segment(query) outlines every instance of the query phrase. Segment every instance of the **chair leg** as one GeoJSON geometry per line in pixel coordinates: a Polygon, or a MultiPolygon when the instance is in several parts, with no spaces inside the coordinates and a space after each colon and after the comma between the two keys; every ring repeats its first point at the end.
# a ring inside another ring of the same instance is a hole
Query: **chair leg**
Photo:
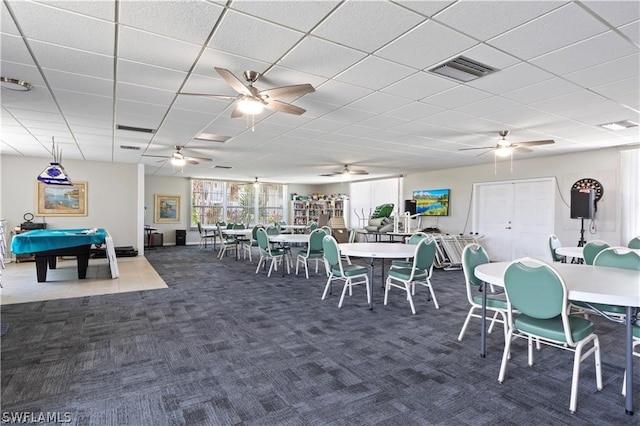
{"type": "Polygon", "coordinates": [[[416,313],[415,307],[414,305],[413,298],[411,294],[411,287],[413,287],[409,284],[411,283],[405,282],[405,289],[407,294],[407,298],[409,301],[412,313],[415,315],[416,313]]]}
{"type": "Polygon", "coordinates": [[[476,308],[477,307],[473,306],[469,309],[469,311],[464,322],[461,330],[458,337],[458,341],[462,341],[463,338],[471,318],[472,318],[473,313],[476,308]]]}
{"type": "MultiPolygon", "coordinates": [[[[530,336],[528,336],[528,365],[531,366],[532,366],[534,362],[533,349],[533,338],[530,336]]],[[[535,341],[538,342],[538,340],[535,341]]]]}
{"type": "Polygon", "coordinates": [[[435,293],[429,280],[427,280],[428,286],[429,291],[434,303],[436,309],[439,309],[439,306],[435,293]]]}
{"type": "Polygon", "coordinates": [[[385,289],[384,304],[386,307],[388,299],[388,295],[390,288],[390,282],[391,278],[389,277],[388,276],[385,285],[385,289]]]}
{"type": "Polygon", "coordinates": [[[321,300],[324,300],[329,292],[330,295],[332,276],[329,276],[326,284],[325,287],[321,300]]]}
{"type": "Polygon", "coordinates": [[[512,338],[513,329],[510,327],[507,333],[507,338],[505,341],[505,345],[502,358],[501,365],[499,373],[499,383],[503,383],[506,371],[506,366],[509,358],[510,350],[510,345],[512,338]]]}
{"type": "Polygon", "coordinates": [[[340,300],[339,301],[338,308],[341,308],[343,303],[344,297],[346,293],[348,287],[351,288],[351,283],[350,279],[345,279],[345,283],[343,289],[340,300]]]}

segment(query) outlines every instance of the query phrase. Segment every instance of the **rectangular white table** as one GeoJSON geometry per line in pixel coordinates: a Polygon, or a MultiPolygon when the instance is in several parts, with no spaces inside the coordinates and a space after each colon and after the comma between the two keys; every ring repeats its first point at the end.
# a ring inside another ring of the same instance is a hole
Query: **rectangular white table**
{"type": "MultiPolygon", "coordinates": [[[[625,407],[627,414],[633,415],[633,361],[632,346],[633,342],[632,327],[640,302],[640,271],[618,268],[577,264],[555,263],[551,267],[556,269],[565,282],[570,300],[592,303],[597,303],[626,306],[625,333],[626,370],[627,374],[625,407]]],[[[498,262],[479,265],[474,270],[475,276],[484,282],[498,286],[504,287],[504,271],[510,262],[498,262]]],[[[486,300],[486,286],[483,286],[483,300],[481,342],[481,356],[485,356],[486,300]]]]}
{"type": "MultiPolygon", "coordinates": [[[[583,250],[584,252],[584,247],[565,246],[559,247],[555,250],[557,254],[564,256],[580,259],[584,259],[583,250]]],[[[640,249],[635,249],[623,248],[626,250],[632,251],[638,253],[640,256],[640,249]]]]}

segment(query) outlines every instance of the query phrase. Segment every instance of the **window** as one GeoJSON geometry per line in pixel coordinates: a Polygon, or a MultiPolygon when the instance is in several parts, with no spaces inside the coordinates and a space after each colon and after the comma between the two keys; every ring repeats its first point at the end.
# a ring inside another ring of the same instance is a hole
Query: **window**
{"type": "Polygon", "coordinates": [[[198,221],[203,225],[212,225],[218,222],[233,223],[242,223],[246,225],[253,225],[258,223],[265,224],[285,220],[284,197],[286,186],[277,184],[260,183],[257,190],[252,183],[201,179],[192,179],[192,205],[191,226],[196,227],[198,221]]]}
{"type": "Polygon", "coordinates": [[[394,203],[394,211],[398,211],[402,189],[402,178],[384,179],[350,183],[350,201],[352,209],[349,223],[355,228],[362,228],[368,225],[368,219],[376,207],[382,204],[390,203],[394,203]]]}

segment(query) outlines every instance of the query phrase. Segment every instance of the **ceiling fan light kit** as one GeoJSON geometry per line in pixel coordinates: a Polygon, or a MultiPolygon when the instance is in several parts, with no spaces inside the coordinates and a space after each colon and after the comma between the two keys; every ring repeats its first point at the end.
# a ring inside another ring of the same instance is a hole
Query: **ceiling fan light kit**
{"type": "Polygon", "coordinates": [[[246,115],[256,115],[262,113],[264,109],[264,105],[259,101],[253,98],[246,97],[239,100],[237,106],[239,111],[246,115]]]}

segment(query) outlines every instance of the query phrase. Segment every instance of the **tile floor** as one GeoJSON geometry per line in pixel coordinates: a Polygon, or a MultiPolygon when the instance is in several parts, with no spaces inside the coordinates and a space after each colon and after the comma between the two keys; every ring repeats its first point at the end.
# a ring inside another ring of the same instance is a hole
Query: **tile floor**
{"type": "Polygon", "coordinates": [[[55,299],[69,298],[144,290],[160,289],[167,288],[166,284],[149,263],[144,256],[118,258],[119,278],[112,279],[107,259],[90,259],[87,274],[87,278],[83,280],[77,280],[77,264],[75,259],[59,260],[55,270],[48,270],[47,281],[42,283],[37,282],[35,266],[35,262],[6,263],[2,272],[2,289],[0,289],[0,304],[3,305],[55,299]]]}

